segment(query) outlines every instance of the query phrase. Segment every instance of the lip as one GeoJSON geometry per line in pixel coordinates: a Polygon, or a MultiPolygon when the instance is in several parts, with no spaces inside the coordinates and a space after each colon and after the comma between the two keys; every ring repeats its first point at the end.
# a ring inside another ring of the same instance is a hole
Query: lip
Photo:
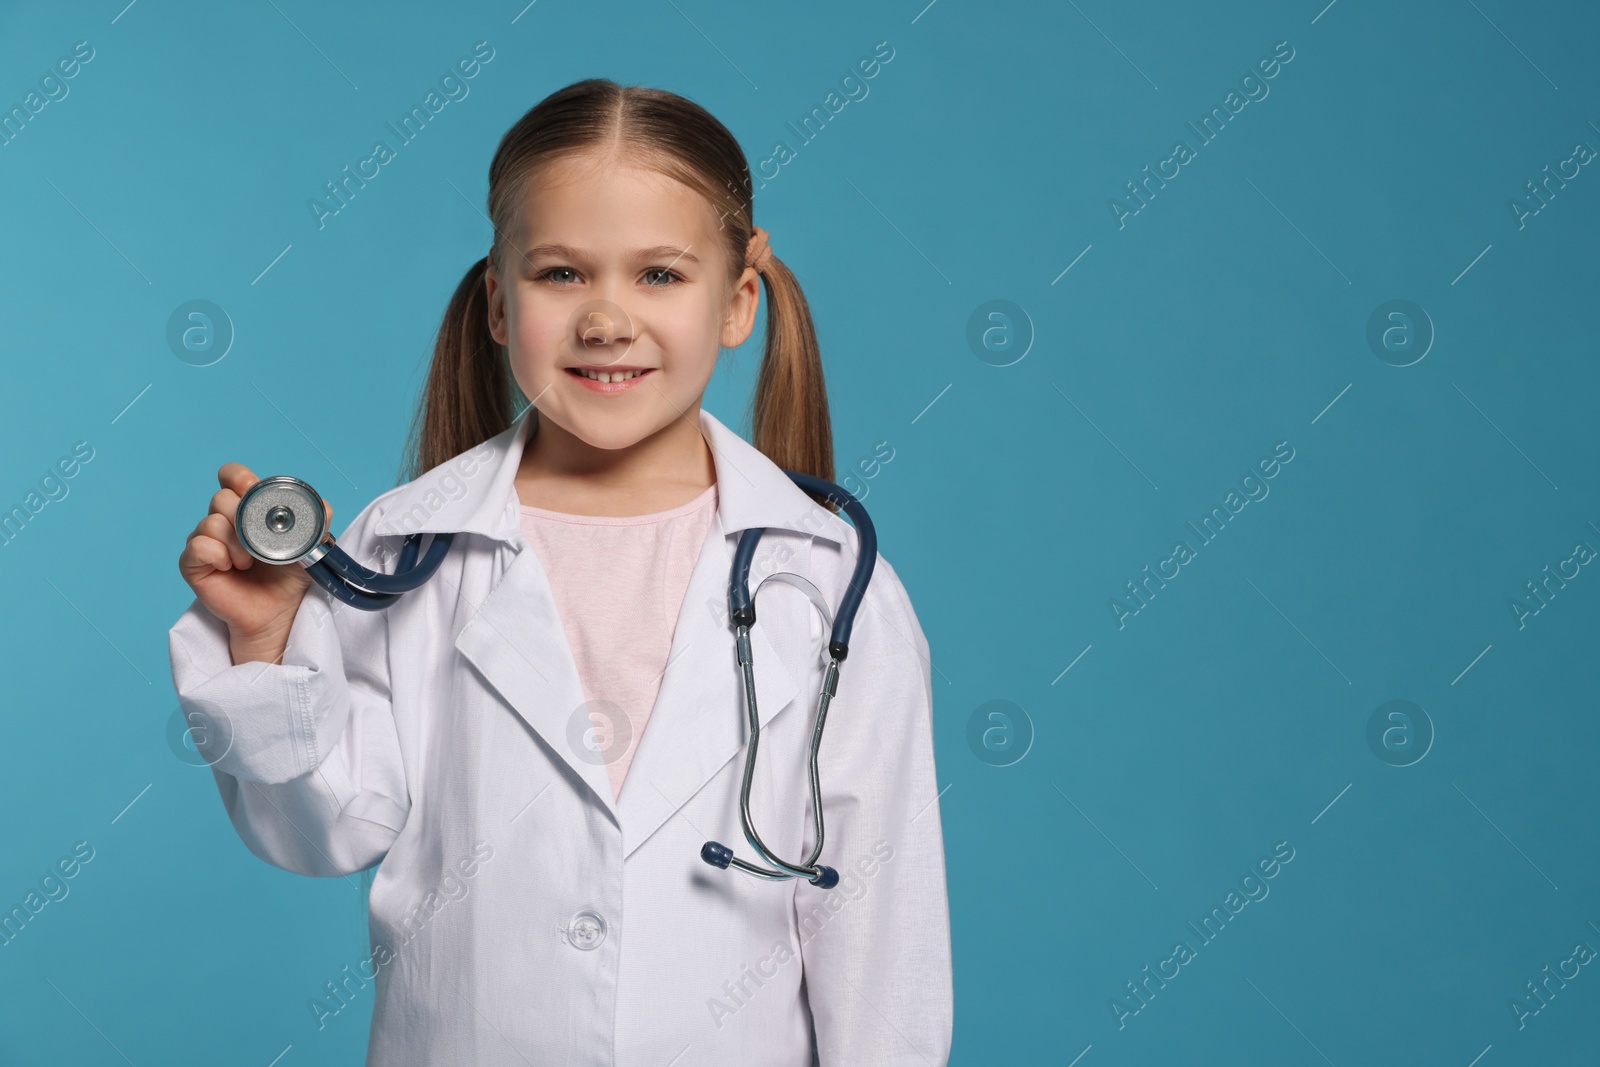
{"type": "Polygon", "coordinates": [[[603,368],[607,373],[634,370],[642,372],[623,382],[602,383],[585,376],[578,367],[563,368],[563,373],[574,379],[582,387],[590,391],[604,395],[625,393],[637,387],[656,368],[609,367],[603,368]]]}

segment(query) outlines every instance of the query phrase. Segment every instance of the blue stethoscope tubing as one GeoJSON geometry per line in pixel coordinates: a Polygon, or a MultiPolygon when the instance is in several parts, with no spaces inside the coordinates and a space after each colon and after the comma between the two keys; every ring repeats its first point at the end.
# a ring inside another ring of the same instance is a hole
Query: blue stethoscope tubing
{"type": "MultiPolygon", "coordinates": [[[[699,853],[705,862],[721,869],[732,867],[771,881],[802,877],[824,890],[838,885],[837,869],[817,863],[826,838],[817,757],[830,704],[837,691],[841,662],[846,658],[854,619],[864,597],[877,559],[877,539],[872,521],[858,498],[830,481],[798,471],[782,469],[798,487],[841,507],[853,522],[859,542],[856,562],[832,624],[828,647],[829,661],[819,694],[817,716],[809,753],[809,771],[816,840],[804,863],[790,863],[777,856],[762,840],[751,819],[749,802],[761,732],[750,639],[757,614],[748,576],[764,527],[744,530],[733,558],[729,592],[730,620],[735,628],[737,658],[743,677],[749,733],[740,797],[741,824],[747,841],[775,870],[734,858],[732,848],[707,840],[699,853]]],[[[272,564],[301,563],[317,583],[337,600],[362,610],[380,611],[429,580],[447,555],[454,534],[435,532],[425,554],[421,549],[424,533],[413,533],[405,538],[394,574],[367,569],[337,546],[328,532],[322,499],[308,483],[286,475],[260,480],[242,495],[234,519],[240,542],[253,557],[272,564]]]]}
{"type": "Polygon", "coordinates": [[[851,519],[858,533],[857,561],[833,622],[829,645],[829,662],[821,688],[809,757],[809,769],[816,841],[807,860],[793,865],[772,852],[761,839],[751,819],[749,801],[761,731],[749,634],[756,618],[754,599],[748,587],[749,569],[764,528],[745,529],[735,553],[730,584],[730,608],[746,698],[749,735],[740,798],[741,823],[747,841],[776,871],[733,857],[731,848],[714,841],[705,842],[700,855],[707,864],[724,869],[730,866],[768,880],[804,878],[820,888],[833,888],[839,879],[835,868],[816,863],[826,839],[817,759],[830,702],[837,691],[840,663],[846,658],[853,621],[867,589],[877,556],[876,532],[863,504],[852,494],[825,479],[795,471],[783,470],[798,486],[841,506],[851,519]]]}
{"type": "Polygon", "coordinates": [[[447,554],[453,537],[452,533],[436,533],[428,550],[418,563],[422,533],[408,535],[403,544],[395,574],[388,574],[367,569],[336,546],[330,546],[318,561],[308,565],[308,572],[328,593],[362,610],[380,610],[389,606],[402,594],[418,588],[432,576],[447,554]]]}

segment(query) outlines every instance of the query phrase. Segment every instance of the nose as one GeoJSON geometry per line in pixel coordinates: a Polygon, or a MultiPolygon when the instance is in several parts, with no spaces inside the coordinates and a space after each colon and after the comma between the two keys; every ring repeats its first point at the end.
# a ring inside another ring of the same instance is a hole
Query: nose
{"type": "Polygon", "coordinates": [[[587,347],[610,345],[628,332],[626,321],[601,310],[593,310],[586,314],[581,325],[580,340],[587,347]]]}
{"type": "Polygon", "coordinates": [[[574,340],[580,357],[587,364],[598,367],[618,362],[632,346],[635,331],[633,321],[625,309],[611,300],[601,298],[587,301],[575,309],[572,320],[574,340]]]}

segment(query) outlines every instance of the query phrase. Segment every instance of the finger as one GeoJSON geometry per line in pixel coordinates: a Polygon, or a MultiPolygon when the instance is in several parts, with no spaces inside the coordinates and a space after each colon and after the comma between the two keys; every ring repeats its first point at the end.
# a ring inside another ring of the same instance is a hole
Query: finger
{"type": "Polygon", "coordinates": [[[242,463],[230,461],[218,469],[218,481],[222,488],[231,490],[240,497],[254,484],[261,479],[242,463]]]}
{"type": "Polygon", "coordinates": [[[239,495],[231,489],[220,489],[211,499],[207,518],[219,517],[225,521],[226,529],[212,535],[229,544],[236,560],[240,559],[243,548],[237,537],[236,522],[240,500],[239,495]]]}
{"type": "Polygon", "coordinates": [[[187,580],[195,580],[212,571],[224,571],[232,569],[231,557],[225,545],[213,537],[197,534],[189,539],[179,560],[179,569],[187,580]]]}
{"type": "MultiPolygon", "coordinates": [[[[238,538],[231,511],[220,511],[214,510],[205,517],[196,528],[196,533],[212,538],[224,545],[232,561],[232,566],[241,569],[248,569],[254,564],[254,558],[242,545],[238,538]]],[[[223,491],[219,496],[232,491],[223,491]]]]}
{"type": "Polygon", "coordinates": [[[241,495],[230,488],[224,488],[216,492],[211,499],[209,512],[223,515],[232,520],[236,515],[241,495]]]}
{"type": "Polygon", "coordinates": [[[201,519],[191,531],[189,537],[193,537],[198,535],[205,536],[214,536],[210,531],[214,531],[216,528],[209,520],[217,513],[211,512],[201,519]]]}

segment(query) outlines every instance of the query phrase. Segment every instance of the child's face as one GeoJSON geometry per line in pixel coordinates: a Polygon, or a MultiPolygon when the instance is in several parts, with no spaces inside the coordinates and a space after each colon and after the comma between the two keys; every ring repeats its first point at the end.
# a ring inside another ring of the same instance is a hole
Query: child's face
{"type": "Polygon", "coordinates": [[[730,288],[725,238],[717,215],[703,197],[659,173],[613,162],[584,161],[560,161],[532,183],[514,232],[501,233],[504,275],[490,262],[487,279],[491,334],[507,348],[515,380],[540,413],[594,448],[626,448],[697,409],[721,349],[741,345],[753,328],[760,279],[747,267],[730,288]],[[621,387],[596,388],[577,374],[582,369],[613,374],[635,369],[646,372],[621,387]]]}

